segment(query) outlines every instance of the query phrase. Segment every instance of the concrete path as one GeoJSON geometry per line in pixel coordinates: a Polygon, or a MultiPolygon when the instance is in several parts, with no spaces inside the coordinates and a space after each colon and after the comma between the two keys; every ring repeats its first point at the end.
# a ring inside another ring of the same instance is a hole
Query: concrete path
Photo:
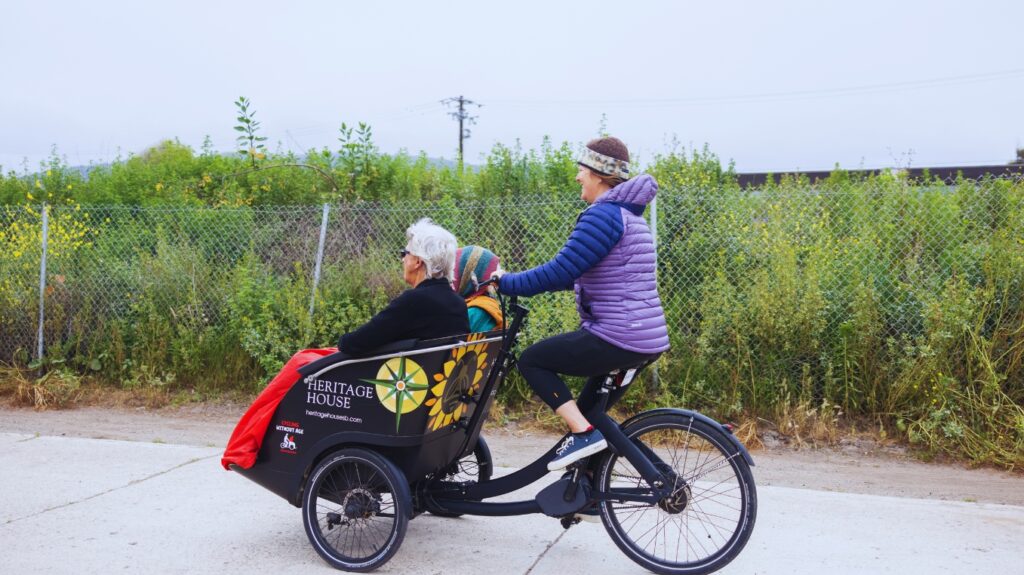
{"type": "MultiPolygon", "coordinates": [[[[219,465],[220,448],[0,433],[0,574],[218,573],[337,573],[314,552],[305,535],[299,510],[237,474],[223,471],[219,465]]],[[[776,487],[762,487],[756,530],[741,556],[720,574],[1023,573],[1024,507],[833,493],[776,487]]],[[[542,516],[442,519],[425,513],[412,521],[400,551],[376,573],[441,574],[449,575],[486,573],[550,575],[647,573],[619,552],[600,524],[583,523],[566,531],[554,520],[542,516]]]]}

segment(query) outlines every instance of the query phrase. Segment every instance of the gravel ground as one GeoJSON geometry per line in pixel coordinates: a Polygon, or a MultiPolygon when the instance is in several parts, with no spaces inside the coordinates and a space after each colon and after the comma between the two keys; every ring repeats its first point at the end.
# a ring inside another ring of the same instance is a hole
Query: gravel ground
{"type": "MultiPolygon", "coordinates": [[[[961,465],[920,462],[897,448],[882,447],[865,440],[844,440],[837,448],[797,450],[783,446],[753,451],[755,478],[758,484],[852,493],[1018,505],[1024,505],[1024,474],[988,469],[970,469],[961,465]]],[[[201,446],[223,446],[246,405],[208,403],[158,409],[89,407],[65,410],[37,411],[26,408],[0,407],[0,431],[48,436],[69,436],[201,446]]],[[[555,435],[519,429],[515,426],[491,427],[484,430],[497,465],[515,467],[527,465],[559,439],[555,435]]]]}

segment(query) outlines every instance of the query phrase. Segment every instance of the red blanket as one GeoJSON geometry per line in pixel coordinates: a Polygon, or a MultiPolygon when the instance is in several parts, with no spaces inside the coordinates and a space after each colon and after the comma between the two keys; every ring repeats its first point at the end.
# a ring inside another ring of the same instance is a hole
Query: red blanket
{"type": "Polygon", "coordinates": [[[338,352],[337,348],[302,350],[293,356],[260,394],[240,420],[231,436],[221,461],[224,468],[229,470],[229,465],[233,464],[245,469],[250,468],[254,464],[265,434],[277,407],[285,395],[299,379],[298,368],[320,358],[338,352]]]}

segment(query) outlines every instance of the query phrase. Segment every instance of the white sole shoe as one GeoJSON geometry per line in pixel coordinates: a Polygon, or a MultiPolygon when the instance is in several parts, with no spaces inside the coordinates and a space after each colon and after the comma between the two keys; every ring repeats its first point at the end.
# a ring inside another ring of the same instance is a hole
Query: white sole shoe
{"type": "Polygon", "coordinates": [[[563,458],[550,461],[547,465],[548,471],[555,471],[563,469],[569,465],[579,460],[604,450],[607,448],[607,440],[601,438],[601,440],[582,448],[563,458]]]}

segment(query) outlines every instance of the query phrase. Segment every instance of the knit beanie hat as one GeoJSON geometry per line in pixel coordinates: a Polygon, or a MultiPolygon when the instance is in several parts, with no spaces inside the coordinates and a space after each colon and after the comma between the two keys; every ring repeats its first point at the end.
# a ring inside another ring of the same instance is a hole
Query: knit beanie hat
{"type": "Polygon", "coordinates": [[[500,260],[494,253],[480,246],[465,246],[456,252],[455,274],[453,284],[454,290],[465,299],[483,291],[478,284],[489,279],[492,274],[499,268],[500,260]]]}
{"type": "Polygon", "coordinates": [[[577,163],[605,176],[615,176],[625,180],[629,180],[629,153],[625,144],[616,137],[605,137],[589,141],[580,156],[577,163]]]}

